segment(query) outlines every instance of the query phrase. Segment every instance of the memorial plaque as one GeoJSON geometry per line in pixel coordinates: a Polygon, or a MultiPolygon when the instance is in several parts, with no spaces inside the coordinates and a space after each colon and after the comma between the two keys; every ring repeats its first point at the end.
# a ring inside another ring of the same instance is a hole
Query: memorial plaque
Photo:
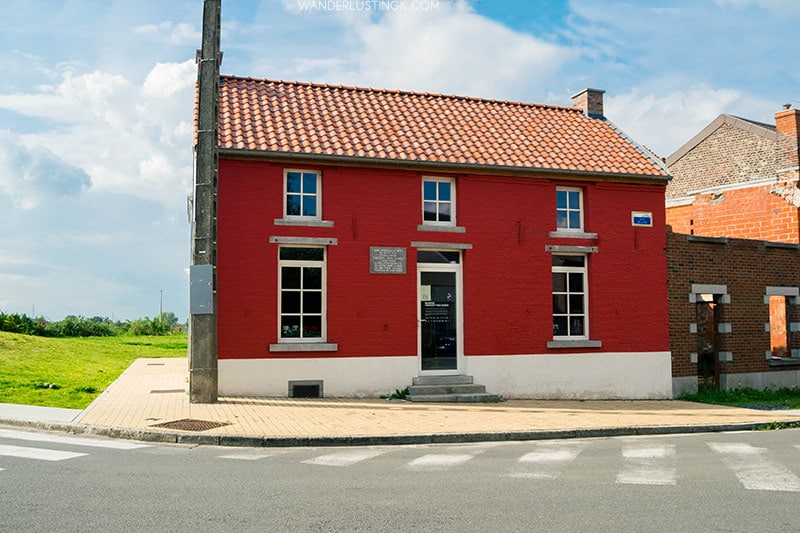
{"type": "Polygon", "coordinates": [[[375,274],[406,274],[406,249],[402,247],[370,247],[370,273],[375,274]]]}

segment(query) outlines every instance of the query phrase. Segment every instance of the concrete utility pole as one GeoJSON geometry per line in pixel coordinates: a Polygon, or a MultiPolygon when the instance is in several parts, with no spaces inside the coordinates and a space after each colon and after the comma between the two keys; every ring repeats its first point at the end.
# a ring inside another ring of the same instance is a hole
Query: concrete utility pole
{"type": "Polygon", "coordinates": [[[204,0],[202,47],[198,54],[198,99],[196,172],[193,202],[192,245],[192,261],[190,272],[189,379],[190,403],[215,403],[218,398],[218,368],[216,294],[215,288],[217,189],[218,164],[217,153],[218,91],[220,60],[220,26],[221,0],[204,0]]]}

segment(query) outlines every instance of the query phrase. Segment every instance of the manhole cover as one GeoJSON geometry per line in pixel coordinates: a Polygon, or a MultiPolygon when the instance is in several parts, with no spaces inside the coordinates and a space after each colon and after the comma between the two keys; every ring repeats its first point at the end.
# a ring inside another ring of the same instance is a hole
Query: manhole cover
{"type": "Polygon", "coordinates": [[[150,427],[155,427],[188,431],[204,431],[228,425],[228,423],[222,423],[210,421],[191,419],[180,419],[182,420],[171,421],[153,425],[150,427]]]}

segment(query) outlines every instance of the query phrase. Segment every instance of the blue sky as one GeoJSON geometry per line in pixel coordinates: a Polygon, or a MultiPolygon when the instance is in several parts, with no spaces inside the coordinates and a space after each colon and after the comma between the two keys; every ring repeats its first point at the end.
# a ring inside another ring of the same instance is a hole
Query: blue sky
{"type": "MultiPolygon", "coordinates": [[[[193,180],[192,117],[195,51],[200,45],[203,0],[6,0],[0,26],[0,281],[0,310],[60,319],[69,314],[127,319],[157,315],[162,294],[164,309],[186,319],[188,303],[189,228],[185,204],[193,180]]],[[[569,106],[570,96],[586,87],[605,89],[606,115],[636,140],[666,157],[722,112],[770,123],[785,102],[800,108],[800,71],[797,64],[796,29],[800,23],[800,2],[793,0],[684,0],[666,1],[604,0],[540,1],[488,0],[222,0],[223,74],[447,93],[569,106]]]]}

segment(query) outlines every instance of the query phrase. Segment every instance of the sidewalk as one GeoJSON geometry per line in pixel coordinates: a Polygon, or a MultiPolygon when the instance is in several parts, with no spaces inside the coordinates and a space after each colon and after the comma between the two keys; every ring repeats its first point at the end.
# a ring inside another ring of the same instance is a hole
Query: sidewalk
{"type": "Polygon", "coordinates": [[[13,424],[150,441],[224,445],[271,446],[384,444],[487,441],[678,433],[751,429],[775,423],[800,423],[800,411],[763,411],[668,400],[636,401],[586,401],[512,400],[495,404],[423,404],[370,399],[220,398],[216,404],[190,404],[187,392],[187,360],[177,359],[139,359],[84,411],[0,405],[0,423],[13,424]]]}

